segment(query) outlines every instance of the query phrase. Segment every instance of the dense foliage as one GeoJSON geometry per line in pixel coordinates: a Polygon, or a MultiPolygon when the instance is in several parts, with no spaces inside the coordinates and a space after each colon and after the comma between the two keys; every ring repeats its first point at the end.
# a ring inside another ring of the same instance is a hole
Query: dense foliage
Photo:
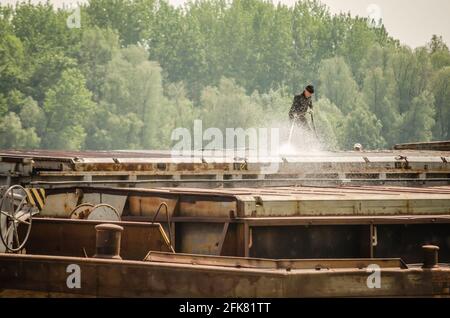
{"type": "Polygon", "coordinates": [[[92,149],[153,149],[171,147],[171,131],[178,126],[192,129],[194,119],[202,119],[204,127],[271,127],[275,123],[286,122],[293,95],[310,82],[316,86],[315,115],[319,132],[331,148],[348,149],[357,141],[367,148],[388,147],[400,142],[450,139],[450,52],[441,37],[435,36],[425,46],[412,50],[390,37],[383,26],[374,28],[366,19],[343,14],[334,16],[318,1],[300,1],[291,7],[258,0],[208,0],[189,2],[183,7],[174,7],[162,0],[93,0],[81,8],[81,28],[68,28],[67,20],[71,12],[55,8],[50,4],[33,5],[24,2],[14,7],[0,6],[0,148],[92,149]]]}

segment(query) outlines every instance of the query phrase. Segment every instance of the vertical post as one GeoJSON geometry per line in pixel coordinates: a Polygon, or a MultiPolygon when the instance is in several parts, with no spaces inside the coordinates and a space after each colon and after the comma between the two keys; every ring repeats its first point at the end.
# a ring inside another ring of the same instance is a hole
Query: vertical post
{"type": "Polygon", "coordinates": [[[424,260],[423,261],[423,266],[422,268],[426,269],[437,268],[438,266],[438,253],[439,247],[434,245],[426,245],[422,246],[424,260]]]}
{"type": "Polygon", "coordinates": [[[115,224],[100,224],[95,226],[96,232],[96,254],[92,257],[97,258],[118,259],[122,259],[120,255],[121,235],[124,228],[120,226],[115,224]]]}
{"type": "Polygon", "coordinates": [[[370,258],[374,258],[374,247],[377,246],[377,230],[376,225],[372,224],[370,224],[370,258]]]}
{"type": "Polygon", "coordinates": [[[240,257],[244,257],[245,255],[245,238],[244,240],[245,234],[245,224],[240,222],[236,224],[236,256],[240,257]]]}
{"type": "Polygon", "coordinates": [[[176,224],[175,222],[171,222],[171,231],[170,236],[171,234],[170,241],[171,243],[173,248],[176,252],[177,249],[176,248],[176,240],[175,242],[176,238],[175,236],[176,228],[176,224]]]}
{"type": "Polygon", "coordinates": [[[250,232],[248,223],[245,220],[244,223],[244,257],[249,257],[249,252],[250,236],[250,232]]]}
{"type": "Polygon", "coordinates": [[[170,218],[171,223],[171,228],[170,239],[172,246],[175,251],[177,250],[176,243],[176,223],[177,222],[173,221],[173,218],[180,215],[180,205],[181,195],[180,195],[176,197],[176,201],[173,208],[171,217],[170,218]]]}
{"type": "Polygon", "coordinates": [[[224,223],[224,225],[221,236],[220,241],[218,247],[217,255],[222,255],[222,251],[224,243],[228,230],[229,225],[229,221],[228,221],[224,223]]]}

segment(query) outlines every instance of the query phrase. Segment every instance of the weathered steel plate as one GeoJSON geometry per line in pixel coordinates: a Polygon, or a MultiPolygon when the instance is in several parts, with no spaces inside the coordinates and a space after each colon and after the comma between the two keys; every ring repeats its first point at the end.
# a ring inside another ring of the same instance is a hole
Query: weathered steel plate
{"type": "MultiPolygon", "coordinates": [[[[26,250],[28,254],[57,255],[63,256],[92,257],[95,253],[95,248],[96,236],[95,225],[103,223],[105,221],[63,219],[38,218],[33,219],[33,227],[27,243],[26,250]]],[[[159,251],[171,251],[160,224],[156,223],[153,224],[144,222],[120,222],[108,221],[108,223],[116,224],[117,223],[125,229],[122,234],[121,249],[121,255],[124,259],[133,260],[142,260],[150,250],[159,251]]]]}
{"type": "Polygon", "coordinates": [[[233,268],[220,266],[111,260],[53,256],[0,254],[0,279],[3,289],[2,296],[7,296],[10,289],[17,294],[17,290],[45,292],[51,295],[66,293],[84,296],[117,297],[237,297],[241,298],[278,297],[364,297],[397,296],[449,296],[450,269],[446,266],[430,270],[418,268],[403,269],[399,268],[380,268],[381,288],[368,288],[367,283],[368,273],[366,268],[308,269],[273,269],[233,268]],[[69,274],[67,269],[72,263],[80,267],[80,288],[69,288],[66,282],[69,274]]]}

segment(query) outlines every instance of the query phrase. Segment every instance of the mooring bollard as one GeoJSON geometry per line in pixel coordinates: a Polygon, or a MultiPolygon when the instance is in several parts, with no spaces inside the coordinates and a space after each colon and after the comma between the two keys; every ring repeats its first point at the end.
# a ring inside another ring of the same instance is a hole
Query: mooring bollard
{"type": "Polygon", "coordinates": [[[438,253],[439,247],[434,245],[426,245],[422,246],[424,260],[423,258],[423,264],[422,268],[428,268],[426,269],[434,268],[438,267],[438,253]]]}
{"type": "Polygon", "coordinates": [[[96,258],[121,259],[120,252],[121,234],[123,230],[123,227],[113,224],[100,224],[95,226],[96,232],[96,254],[92,257],[96,258]]]}

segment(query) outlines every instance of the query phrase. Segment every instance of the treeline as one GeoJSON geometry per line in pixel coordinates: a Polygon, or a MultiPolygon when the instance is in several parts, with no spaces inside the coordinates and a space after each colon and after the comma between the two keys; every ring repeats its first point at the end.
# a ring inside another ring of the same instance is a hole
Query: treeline
{"type": "Polygon", "coordinates": [[[400,142],[450,139],[450,52],[441,37],[435,36],[422,47],[412,50],[390,37],[384,28],[372,26],[366,19],[343,14],[334,16],[318,1],[300,1],[291,7],[255,0],[209,0],[190,2],[180,9],[158,0],[92,0],[80,10],[80,28],[68,28],[67,19],[71,12],[53,8],[51,4],[34,5],[21,3],[15,7],[0,6],[0,148],[92,149],[154,149],[171,147],[171,131],[177,127],[192,128],[194,119],[203,119],[203,127],[269,127],[286,121],[294,92],[298,93],[309,82],[316,86],[315,116],[319,132],[332,149],[349,149],[356,141],[368,148],[384,148],[400,142]]]}

